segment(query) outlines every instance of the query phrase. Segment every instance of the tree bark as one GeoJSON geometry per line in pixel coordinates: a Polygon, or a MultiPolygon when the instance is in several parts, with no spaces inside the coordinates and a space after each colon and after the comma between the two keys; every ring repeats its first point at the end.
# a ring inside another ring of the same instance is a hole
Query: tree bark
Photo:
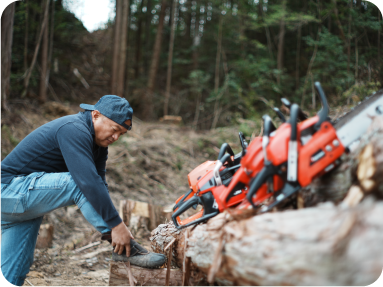
{"type": "MultiPolygon", "coordinates": [[[[49,20],[47,18],[47,23],[44,27],[42,43],[41,55],[41,66],[40,79],[39,100],[40,103],[45,103],[47,99],[48,73],[48,55],[49,37],[48,22],[49,20]]],[[[49,0],[45,0],[48,2],[46,9],[49,9],[49,0]]]]}
{"type": "Polygon", "coordinates": [[[13,28],[15,8],[15,1],[6,7],[2,15],[1,20],[1,108],[4,110],[9,110],[7,102],[10,92],[10,85],[11,63],[12,50],[13,34],[13,28]]]}
{"type": "Polygon", "coordinates": [[[116,0],[116,13],[114,27],[114,31],[113,52],[112,64],[111,79],[111,93],[116,95],[117,91],[117,86],[119,66],[120,49],[121,39],[121,22],[122,14],[121,16],[122,10],[122,0],[116,0]]]}
{"type": "Polygon", "coordinates": [[[332,0],[332,1],[334,5],[334,11],[336,18],[336,23],[337,23],[340,34],[340,36],[345,43],[347,44],[346,38],[343,30],[342,25],[339,18],[337,6],[337,2],[336,0],[332,0]]]}
{"type": "Polygon", "coordinates": [[[172,67],[173,52],[174,44],[174,40],[176,25],[176,12],[177,4],[178,0],[173,0],[172,10],[170,10],[174,13],[171,15],[172,19],[171,33],[170,38],[169,47],[168,64],[167,71],[166,92],[164,104],[164,115],[168,115],[168,106],[169,102],[171,85],[172,67]]]}
{"type": "Polygon", "coordinates": [[[348,32],[347,55],[347,73],[349,73],[350,69],[350,64],[351,46],[351,24],[352,16],[351,11],[352,7],[352,3],[351,1],[349,5],[350,7],[349,11],[348,26],[348,32]]]}
{"type": "Polygon", "coordinates": [[[152,249],[156,252],[161,252],[168,242],[175,238],[175,263],[180,264],[185,256],[191,258],[192,266],[205,274],[215,270],[211,276],[217,281],[238,285],[307,285],[368,285],[375,281],[381,274],[383,263],[383,252],[379,244],[383,238],[383,223],[380,218],[383,213],[383,202],[374,201],[370,198],[353,208],[336,207],[331,202],[317,207],[259,215],[246,219],[236,220],[228,213],[221,214],[212,219],[206,224],[199,225],[193,230],[189,229],[189,234],[184,254],[184,230],[177,234],[173,224],[161,225],[151,232],[152,249]]]}
{"type": "Polygon", "coordinates": [[[161,47],[162,37],[164,22],[165,13],[167,4],[167,0],[162,0],[161,4],[161,8],[159,20],[153,52],[150,70],[149,69],[149,74],[147,86],[147,91],[145,94],[145,98],[144,103],[145,101],[144,112],[144,118],[148,120],[153,118],[153,95],[156,77],[158,69],[161,47]]]}
{"type": "Polygon", "coordinates": [[[130,1],[128,0],[122,0],[122,6],[121,29],[121,42],[119,43],[120,47],[119,58],[117,81],[117,89],[116,94],[121,97],[125,96],[124,95],[125,79],[126,64],[127,46],[127,40],[129,12],[129,5],[130,1]]]}
{"type": "MultiPolygon", "coordinates": [[[[283,59],[284,47],[285,27],[285,23],[284,14],[283,14],[282,19],[280,21],[280,26],[278,40],[278,45],[277,64],[277,68],[279,71],[278,75],[277,76],[277,84],[280,85],[281,83],[281,74],[283,70],[283,59]]],[[[286,7],[286,1],[283,1],[282,4],[282,10],[283,12],[284,13],[286,7]]]]}

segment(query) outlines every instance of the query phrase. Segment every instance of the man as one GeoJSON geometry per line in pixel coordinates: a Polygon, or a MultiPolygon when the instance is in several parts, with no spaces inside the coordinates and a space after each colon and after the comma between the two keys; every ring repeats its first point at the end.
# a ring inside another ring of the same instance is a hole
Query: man
{"type": "Polygon", "coordinates": [[[133,240],[133,236],[121,219],[110,198],[105,177],[108,146],[117,140],[122,135],[131,129],[133,110],[127,100],[113,95],[105,95],[94,106],[83,104],[79,106],[86,110],[77,114],[63,117],[50,122],[38,128],[23,139],[7,157],[1,162],[1,219],[2,229],[1,252],[1,269],[4,276],[8,281],[16,285],[22,285],[33,262],[34,250],[40,225],[44,215],[57,208],[76,204],[89,223],[102,233],[102,239],[110,241],[114,248],[112,260],[129,261],[135,265],[152,268],[161,266],[167,260],[163,254],[150,253],[133,240]]]}

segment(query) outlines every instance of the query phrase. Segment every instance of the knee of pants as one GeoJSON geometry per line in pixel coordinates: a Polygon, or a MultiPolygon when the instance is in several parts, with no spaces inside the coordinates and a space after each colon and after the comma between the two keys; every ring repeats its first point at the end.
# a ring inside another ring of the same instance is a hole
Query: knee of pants
{"type": "Polygon", "coordinates": [[[34,251],[37,239],[39,228],[42,221],[43,217],[18,223],[6,224],[2,224],[1,254],[1,270],[5,278],[11,283],[15,285],[22,285],[26,277],[33,262],[34,256],[34,251]]]}

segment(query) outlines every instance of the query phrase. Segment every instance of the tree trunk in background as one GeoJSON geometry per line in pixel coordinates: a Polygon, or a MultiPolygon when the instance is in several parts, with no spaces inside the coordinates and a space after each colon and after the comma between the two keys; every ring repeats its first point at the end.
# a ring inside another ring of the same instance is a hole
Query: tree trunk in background
{"type": "Polygon", "coordinates": [[[295,75],[296,85],[296,89],[300,88],[299,87],[299,77],[300,59],[300,53],[301,43],[302,27],[302,23],[300,23],[298,27],[298,32],[297,45],[296,62],[296,70],[295,75]]]}
{"type": "Polygon", "coordinates": [[[152,10],[151,4],[151,0],[147,0],[147,10],[146,14],[145,33],[145,46],[144,61],[144,65],[145,73],[148,74],[149,66],[149,61],[150,41],[150,29],[152,17],[151,8],[152,10]]]}
{"type": "Polygon", "coordinates": [[[157,30],[156,37],[153,49],[153,53],[152,58],[149,74],[147,86],[147,91],[145,94],[144,101],[145,105],[143,109],[144,113],[144,118],[148,120],[153,118],[153,95],[155,83],[156,78],[159,64],[160,53],[161,47],[162,37],[164,22],[165,12],[167,4],[167,0],[162,0],[161,4],[161,8],[157,30]]]}
{"type": "Polygon", "coordinates": [[[111,78],[111,93],[116,95],[117,91],[117,83],[119,67],[119,62],[121,35],[121,22],[122,4],[122,0],[116,0],[116,13],[114,27],[114,32],[113,53],[112,65],[111,78]]]}
{"type": "MultiPolygon", "coordinates": [[[[46,25],[44,25],[42,44],[41,55],[41,66],[40,79],[39,100],[40,103],[45,103],[47,99],[47,85],[48,59],[48,55],[49,37],[48,30],[49,32],[48,25],[48,19],[46,25]]],[[[49,3],[47,3],[46,9],[49,9],[49,3]]],[[[49,0],[45,1],[49,2],[49,0]]]]}
{"type": "MultiPolygon", "coordinates": [[[[278,41],[278,47],[277,64],[277,68],[279,71],[279,73],[277,77],[277,84],[280,85],[281,83],[281,76],[283,69],[283,59],[284,47],[285,27],[285,22],[284,18],[285,16],[283,15],[281,20],[280,21],[280,25],[278,41]]],[[[284,13],[286,6],[286,1],[283,1],[282,6],[283,13],[284,13]]]]}
{"type": "Polygon", "coordinates": [[[127,44],[128,23],[129,13],[129,0],[122,0],[122,8],[121,31],[121,39],[119,57],[118,71],[117,82],[117,95],[121,97],[124,97],[124,85],[126,66],[127,44]]]}
{"type": "Polygon", "coordinates": [[[51,8],[51,22],[49,38],[49,43],[48,60],[48,64],[47,81],[47,85],[49,85],[50,72],[51,70],[52,64],[53,46],[54,27],[54,23],[55,5],[55,1],[52,1],[51,8]]]}
{"type": "MultiPolygon", "coordinates": [[[[378,66],[380,70],[380,37],[381,29],[378,29],[378,38],[377,36],[378,40],[378,66]]],[[[380,23],[381,15],[380,11],[378,11],[378,12],[378,20],[380,23]]]]}
{"type": "Polygon", "coordinates": [[[27,55],[28,57],[28,41],[29,19],[29,9],[28,0],[26,0],[25,3],[25,10],[26,8],[25,15],[25,30],[24,47],[24,70],[27,70],[28,66],[27,55]]]}
{"type": "Polygon", "coordinates": [[[34,68],[36,61],[42,38],[45,28],[48,24],[49,4],[49,0],[47,0],[45,5],[44,14],[43,18],[39,35],[37,40],[35,49],[32,61],[30,67],[26,72],[26,74],[24,80],[24,90],[22,94],[23,98],[26,94],[28,89],[30,77],[34,68]]]}
{"type": "Polygon", "coordinates": [[[171,85],[172,67],[173,52],[174,44],[174,37],[176,26],[176,12],[177,4],[178,0],[173,0],[172,8],[172,12],[171,16],[172,20],[171,32],[169,45],[168,64],[167,71],[166,92],[164,104],[164,115],[168,115],[168,106],[169,102],[171,85]]]}
{"type": "Polygon", "coordinates": [[[13,34],[13,28],[15,8],[15,1],[14,3],[9,4],[3,12],[1,19],[1,108],[4,110],[9,110],[7,104],[7,100],[9,96],[10,92],[10,85],[11,63],[12,50],[13,34]]]}
{"type": "Polygon", "coordinates": [[[214,118],[212,124],[211,129],[214,129],[216,126],[217,118],[219,111],[219,99],[218,95],[219,81],[219,71],[221,54],[222,44],[222,32],[223,18],[224,17],[220,16],[217,43],[216,63],[215,68],[215,80],[214,91],[216,98],[214,108],[214,118]]]}
{"type": "Polygon", "coordinates": [[[349,7],[350,5],[349,10],[348,27],[347,52],[347,73],[349,73],[350,69],[350,64],[351,46],[351,24],[352,16],[351,12],[352,8],[352,3],[350,0],[349,7]]]}
{"type": "Polygon", "coordinates": [[[336,21],[340,34],[341,39],[347,44],[344,32],[340,21],[339,18],[337,6],[337,2],[336,0],[332,0],[332,1],[334,5],[334,12],[336,17],[336,21]]]}
{"type": "Polygon", "coordinates": [[[138,19],[138,23],[137,25],[138,27],[136,35],[136,42],[135,61],[134,68],[135,72],[135,76],[134,74],[135,79],[138,79],[140,75],[141,69],[140,67],[141,63],[141,54],[142,56],[141,49],[142,27],[142,19],[143,15],[142,11],[143,5],[143,1],[141,1],[141,3],[138,9],[139,9],[137,15],[138,19]]]}
{"type": "Polygon", "coordinates": [[[355,83],[357,83],[358,73],[358,40],[356,36],[355,39],[355,76],[354,74],[355,79],[355,83]]]}

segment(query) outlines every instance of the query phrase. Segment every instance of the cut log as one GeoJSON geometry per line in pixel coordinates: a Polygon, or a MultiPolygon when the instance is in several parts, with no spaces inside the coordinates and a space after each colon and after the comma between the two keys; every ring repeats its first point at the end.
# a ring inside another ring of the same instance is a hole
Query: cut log
{"type": "MultiPolygon", "coordinates": [[[[137,281],[136,286],[165,286],[167,268],[155,269],[148,269],[130,265],[130,268],[133,276],[137,281]]],[[[109,286],[130,286],[129,279],[127,271],[126,263],[120,262],[110,261],[109,266],[110,275],[109,278],[109,286]]],[[[182,286],[182,271],[179,269],[171,269],[169,279],[169,286],[182,286]]]]}
{"type": "Polygon", "coordinates": [[[39,233],[37,238],[36,247],[37,249],[41,249],[48,248],[52,247],[53,235],[54,228],[52,224],[44,224],[40,226],[39,233]]]}
{"type": "MultiPolygon", "coordinates": [[[[381,274],[383,265],[383,251],[380,245],[383,239],[383,202],[376,201],[369,197],[353,208],[338,207],[329,202],[316,207],[257,215],[247,219],[239,221],[231,219],[229,213],[225,212],[212,219],[206,224],[199,225],[193,230],[189,228],[189,236],[185,255],[191,259],[192,267],[197,268],[201,273],[208,274],[215,262],[213,258],[217,258],[217,252],[222,248],[221,263],[214,272],[215,280],[223,284],[248,285],[368,285],[375,281],[381,274]],[[221,235],[225,238],[223,246],[219,247],[221,235]]],[[[175,232],[173,222],[166,225],[161,225],[152,232],[152,249],[159,253],[173,237],[177,238],[175,243],[177,252],[175,252],[176,262],[182,262],[183,256],[179,246],[184,244],[184,236],[185,230],[175,232]]]]}
{"type": "Polygon", "coordinates": [[[124,223],[135,233],[141,228],[148,230],[152,230],[158,226],[158,225],[170,220],[172,212],[164,209],[163,207],[150,204],[149,203],[130,200],[122,200],[120,202],[119,213],[124,223]]]}

